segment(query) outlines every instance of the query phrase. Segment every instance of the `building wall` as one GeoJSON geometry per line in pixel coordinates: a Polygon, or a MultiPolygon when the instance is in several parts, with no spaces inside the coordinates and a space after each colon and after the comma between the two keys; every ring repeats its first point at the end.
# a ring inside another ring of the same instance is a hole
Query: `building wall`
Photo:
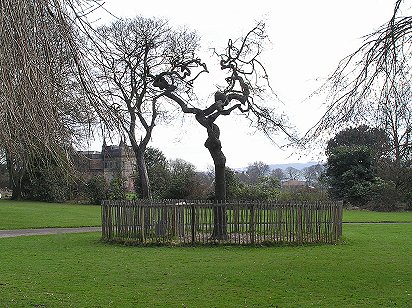
{"type": "Polygon", "coordinates": [[[131,192],[135,191],[134,178],[136,162],[135,164],[134,151],[123,142],[118,145],[109,145],[103,144],[101,152],[81,151],[77,152],[80,154],[78,159],[76,159],[76,167],[83,175],[85,179],[89,179],[94,176],[103,176],[109,184],[112,179],[120,176],[125,179],[125,188],[131,192]]]}

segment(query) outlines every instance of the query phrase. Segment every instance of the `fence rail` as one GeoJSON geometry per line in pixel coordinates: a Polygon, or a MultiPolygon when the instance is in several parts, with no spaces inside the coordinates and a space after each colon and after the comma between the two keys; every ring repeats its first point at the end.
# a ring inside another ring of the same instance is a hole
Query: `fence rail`
{"type": "Polygon", "coordinates": [[[112,241],[131,242],[146,244],[154,243],[177,244],[201,244],[214,243],[233,244],[306,243],[335,243],[342,236],[342,202],[234,202],[216,203],[201,201],[163,200],[159,201],[137,200],[135,201],[103,201],[102,206],[102,235],[104,240],[112,241]]]}

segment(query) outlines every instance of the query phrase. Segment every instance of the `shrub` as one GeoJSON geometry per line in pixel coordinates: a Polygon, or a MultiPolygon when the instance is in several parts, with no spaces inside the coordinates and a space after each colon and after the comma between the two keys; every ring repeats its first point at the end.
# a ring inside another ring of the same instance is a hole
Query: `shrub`
{"type": "Polygon", "coordinates": [[[24,199],[41,201],[52,202],[63,202],[69,199],[69,195],[70,185],[72,184],[68,176],[62,174],[61,170],[53,165],[41,167],[39,167],[23,178],[22,187],[22,195],[24,199]]]}
{"type": "Polygon", "coordinates": [[[126,194],[125,181],[121,176],[117,176],[110,181],[108,193],[108,198],[111,200],[125,200],[126,198],[126,194]]]}
{"type": "Polygon", "coordinates": [[[279,181],[266,181],[263,179],[257,184],[251,184],[239,183],[236,190],[234,194],[234,199],[241,200],[255,200],[262,201],[277,200],[280,194],[279,185],[276,183],[279,181]]]}
{"type": "Polygon", "coordinates": [[[367,203],[367,207],[373,210],[384,211],[391,211],[396,210],[402,207],[403,205],[401,201],[401,197],[394,183],[390,181],[385,181],[379,178],[378,178],[369,189],[370,199],[371,200],[367,203]]]}
{"type": "Polygon", "coordinates": [[[107,183],[103,176],[95,176],[90,179],[86,182],[85,189],[86,195],[89,200],[90,204],[101,204],[101,201],[107,199],[107,183]]]}

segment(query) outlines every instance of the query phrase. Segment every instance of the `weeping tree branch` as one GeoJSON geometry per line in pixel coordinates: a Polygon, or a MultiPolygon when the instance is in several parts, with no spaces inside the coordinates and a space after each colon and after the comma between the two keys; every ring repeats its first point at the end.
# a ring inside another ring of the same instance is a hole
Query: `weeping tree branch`
{"type": "Polygon", "coordinates": [[[0,42],[0,148],[6,151],[13,160],[29,170],[31,165],[39,163],[45,165],[52,163],[66,170],[71,169],[70,155],[72,143],[82,139],[90,133],[95,121],[86,89],[89,83],[79,46],[78,34],[80,30],[75,15],[80,13],[83,17],[91,10],[97,7],[98,1],[71,0],[29,1],[25,0],[9,1],[0,1],[0,42]],[[82,6],[88,4],[88,10],[83,11],[82,6]]]}
{"type": "Polygon", "coordinates": [[[375,125],[382,126],[384,108],[382,108],[387,100],[401,100],[400,94],[397,89],[406,85],[410,85],[411,77],[412,25],[412,16],[399,17],[402,0],[396,0],[393,15],[389,21],[370,34],[365,36],[363,43],[357,50],[340,61],[337,68],[318,91],[314,92],[312,96],[324,92],[328,93],[327,99],[329,103],[325,113],[319,121],[306,134],[302,141],[305,145],[324,136],[328,136],[334,131],[344,128],[353,123],[358,124],[371,122],[375,125]]]}

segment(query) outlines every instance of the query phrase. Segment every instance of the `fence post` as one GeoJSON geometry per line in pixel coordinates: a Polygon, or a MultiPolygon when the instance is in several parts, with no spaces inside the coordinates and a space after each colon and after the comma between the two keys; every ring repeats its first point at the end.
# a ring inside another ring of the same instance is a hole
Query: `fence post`
{"type": "Polygon", "coordinates": [[[303,241],[302,215],[303,202],[299,203],[301,204],[297,204],[297,217],[296,221],[297,225],[296,227],[297,237],[297,241],[300,245],[303,241]]]}
{"type": "Polygon", "coordinates": [[[255,242],[255,214],[254,205],[252,202],[252,205],[250,207],[250,232],[251,244],[254,244],[255,242]]]}
{"type": "Polygon", "coordinates": [[[102,228],[102,237],[106,239],[110,238],[109,233],[109,218],[108,220],[109,214],[108,216],[109,208],[109,203],[108,205],[107,201],[103,200],[101,206],[101,210],[102,228]]]}
{"type": "Polygon", "coordinates": [[[195,241],[195,221],[196,217],[195,212],[195,207],[192,203],[191,208],[191,241],[193,245],[195,241]]]}
{"type": "Polygon", "coordinates": [[[342,230],[343,212],[343,202],[341,201],[339,201],[335,203],[336,212],[335,219],[336,229],[335,234],[337,241],[342,235],[342,230]]]}

